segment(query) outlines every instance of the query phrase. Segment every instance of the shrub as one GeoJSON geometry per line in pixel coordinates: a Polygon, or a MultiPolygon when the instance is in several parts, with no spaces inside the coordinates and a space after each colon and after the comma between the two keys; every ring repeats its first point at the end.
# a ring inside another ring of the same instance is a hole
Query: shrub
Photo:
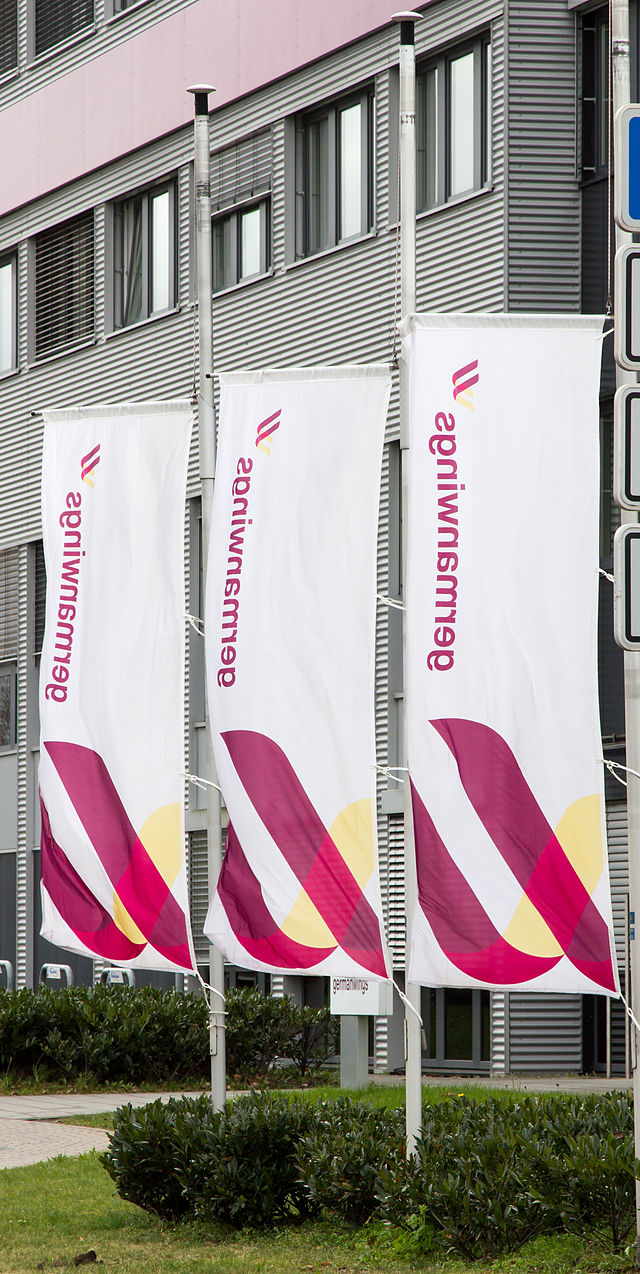
{"type": "MultiPolygon", "coordinates": [[[[137,1085],[150,1082],[159,1085],[209,1079],[209,1040],[206,1002],[198,995],[151,988],[109,987],[101,985],[94,988],[81,987],[28,989],[0,994],[0,1071],[21,1080],[36,1074],[42,1079],[137,1085]]],[[[281,1058],[288,1058],[303,1075],[311,1064],[320,1065],[335,1048],[338,1025],[326,1009],[298,1009],[288,996],[278,1000],[254,990],[230,991],[226,998],[228,1072],[244,1083],[265,1078],[281,1058]]]]}
{"type": "Polygon", "coordinates": [[[404,1162],[404,1111],[377,1111],[363,1103],[355,1103],[344,1097],[334,1102],[318,1103],[310,1130],[301,1138],[298,1150],[298,1172],[315,1207],[329,1210],[347,1221],[361,1223],[367,1220],[379,1205],[376,1195],[377,1180],[382,1167],[404,1162]]]}
{"type": "Polygon", "coordinates": [[[297,1174],[297,1146],[314,1115],[310,1105],[274,1094],[254,1094],[236,1099],[223,1113],[214,1114],[208,1098],[172,1100],[165,1107],[159,1101],[135,1111],[128,1105],[117,1112],[109,1149],[100,1159],[124,1198],[173,1222],[186,1214],[205,1220],[230,1224],[236,1227],[270,1225],[279,1220],[304,1217],[314,1209],[297,1174]]]}

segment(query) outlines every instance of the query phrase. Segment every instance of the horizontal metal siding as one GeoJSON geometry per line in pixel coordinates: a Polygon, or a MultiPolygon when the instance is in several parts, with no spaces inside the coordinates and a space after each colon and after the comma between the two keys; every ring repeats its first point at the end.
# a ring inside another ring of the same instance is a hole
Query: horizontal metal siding
{"type": "MultiPolygon", "coordinates": [[[[496,14],[490,24],[492,48],[492,91],[491,166],[490,189],[471,198],[435,209],[418,217],[416,239],[417,297],[418,309],[451,311],[500,311],[504,308],[505,288],[504,206],[504,30],[501,14],[496,14]]],[[[476,24],[482,29],[481,17],[485,16],[485,25],[489,27],[490,7],[477,5],[464,7],[475,10],[476,24]]],[[[471,29],[472,17],[470,13],[467,27],[471,29]]],[[[456,32],[452,23],[451,37],[456,32]]]]}
{"type": "Polygon", "coordinates": [[[509,1068],[511,1073],[546,1074],[560,1072],[580,1072],[582,1068],[582,996],[527,992],[511,992],[509,996],[509,1068]]]}
{"type": "Polygon", "coordinates": [[[0,86],[0,109],[31,94],[35,91],[65,75],[80,63],[91,61],[190,4],[196,0],[152,0],[110,21],[105,19],[105,0],[96,0],[93,22],[72,40],[53,47],[34,61],[28,62],[28,15],[34,10],[30,0],[19,0],[19,42],[20,76],[0,86]]]}
{"type": "Polygon", "coordinates": [[[572,312],[580,311],[580,200],[576,169],[576,21],[564,0],[510,0],[508,39],[508,259],[509,263],[508,306],[510,310],[572,312]]]}

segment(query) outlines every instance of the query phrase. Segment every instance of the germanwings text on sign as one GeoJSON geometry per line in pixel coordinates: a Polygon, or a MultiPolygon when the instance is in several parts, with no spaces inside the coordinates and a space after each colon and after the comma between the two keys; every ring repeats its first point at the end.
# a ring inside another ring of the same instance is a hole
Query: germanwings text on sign
{"type": "Polygon", "coordinates": [[[405,352],[410,368],[410,451],[407,589],[407,742],[416,848],[418,900],[412,928],[410,980],[428,985],[501,987],[618,994],[604,834],[603,770],[597,693],[598,485],[598,401],[601,319],[436,315],[413,318],[405,327],[405,352]]]}
{"type": "Polygon", "coordinates": [[[41,734],[40,762],[42,935],[57,946],[98,958],[144,968],[190,970],[195,966],[188,914],[183,842],[184,571],[182,553],[186,472],[192,417],[188,402],[168,402],[45,412],[42,508],[47,582],[46,626],[41,659],[40,700],[41,734]]]}
{"type": "Polygon", "coordinates": [[[383,938],[375,826],[375,751],[373,714],[377,517],[382,450],[390,380],[388,367],[278,371],[221,377],[221,430],[207,580],[206,659],[216,766],[230,821],[224,865],[204,930],[230,960],[249,968],[387,978],[389,967],[383,938]]]}

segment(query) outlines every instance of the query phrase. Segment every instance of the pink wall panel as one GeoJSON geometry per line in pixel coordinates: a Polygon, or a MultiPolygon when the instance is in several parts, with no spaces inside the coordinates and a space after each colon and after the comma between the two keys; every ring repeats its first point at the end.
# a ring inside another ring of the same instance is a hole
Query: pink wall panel
{"type": "Polygon", "coordinates": [[[193,100],[184,89],[194,82],[210,82],[217,87],[210,104],[222,105],[389,22],[394,7],[389,0],[198,0],[178,13],[81,66],[0,112],[0,153],[3,158],[3,176],[0,191],[0,215],[188,122],[193,116],[193,100]]]}

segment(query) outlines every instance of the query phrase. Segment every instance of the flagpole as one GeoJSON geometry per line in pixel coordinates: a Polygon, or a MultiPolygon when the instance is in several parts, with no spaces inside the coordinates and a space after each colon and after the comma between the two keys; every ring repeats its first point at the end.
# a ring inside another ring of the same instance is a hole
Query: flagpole
{"type": "MultiPolygon", "coordinates": [[[[400,231],[401,316],[405,318],[416,310],[416,150],[415,127],[415,24],[422,16],[412,11],[404,11],[391,15],[400,27],[399,76],[399,137],[400,207],[398,211],[400,231]]],[[[409,1003],[405,1010],[406,1156],[414,1154],[422,1124],[421,1019],[421,987],[408,984],[411,927],[417,892],[414,837],[409,778],[406,772],[404,787],[405,900],[407,922],[405,973],[405,993],[409,1003]]],[[[401,499],[402,551],[402,596],[406,607],[408,440],[408,368],[401,357],[399,367],[400,393],[400,436],[402,479],[401,499]]],[[[403,616],[403,745],[405,770],[407,765],[406,656],[406,609],[403,616]]]]}
{"type": "MultiPolygon", "coordinates": [[[[216,456],[216,427],[213,382],[212,263],[211,232],[209,98],[214,87],[204,84],[191,86],[186,90],[194,96],[194,161],[196,286],[198,321],[199,370],[198,405],[199,439],[199,471],[201,494],[202,558],[203,565],[202,610],[203,616],[216,456]]],[[[210,944],[209,954],[212,997],[210,1012],[211,1095],[214,1111],[224,1110],[226,1099],[226,1071],[223,955],[217,948],[210,944]]],[[[217,885],[222,862],[221,823],[221,801],[211,743],[211,731],[205,670],[205,756],[199,767],[207,784],[208,893],[211,898],[217,885]]]]}
{"type": "MultiPolygon", "coordinates": [[[[630,958],[629,962],[631,1005],[637,1017],[640,1004],[640,945],[636,936],[640,912],[640,781],[636,776],[640,769],[640,652],[624,651],[625,732],[626,744],[628,843],[629,868],[630,958]]],[[[611,0],[612,104],[614,116],[619,109],[630,104],[629,0],[611,0]]],[[[634,1131],[635,1159],[640,1158],[640,1067],[638,1031],[634,1022],[631,1027],[631,1066],[634,1104],[634,1131]]],[[[635,1264],[640,1265],[640,1181],[635,1181],[636,1225],[635,1264]]],[[[633,241],[633,236],[616,225],[615,238],[616,252],[633,241]]],[[[618,389],[625,384],[637,382],[636,375],[616,367],[616,384],[618,389]]],[[[636,512],[622,510],[622,522],[637,522],[636,512]]],[[[614,156],[614,174],[618,173],[619,156],[614,156]]],[[[624,988],[628,997],[630,988],[624,988]]]]}

